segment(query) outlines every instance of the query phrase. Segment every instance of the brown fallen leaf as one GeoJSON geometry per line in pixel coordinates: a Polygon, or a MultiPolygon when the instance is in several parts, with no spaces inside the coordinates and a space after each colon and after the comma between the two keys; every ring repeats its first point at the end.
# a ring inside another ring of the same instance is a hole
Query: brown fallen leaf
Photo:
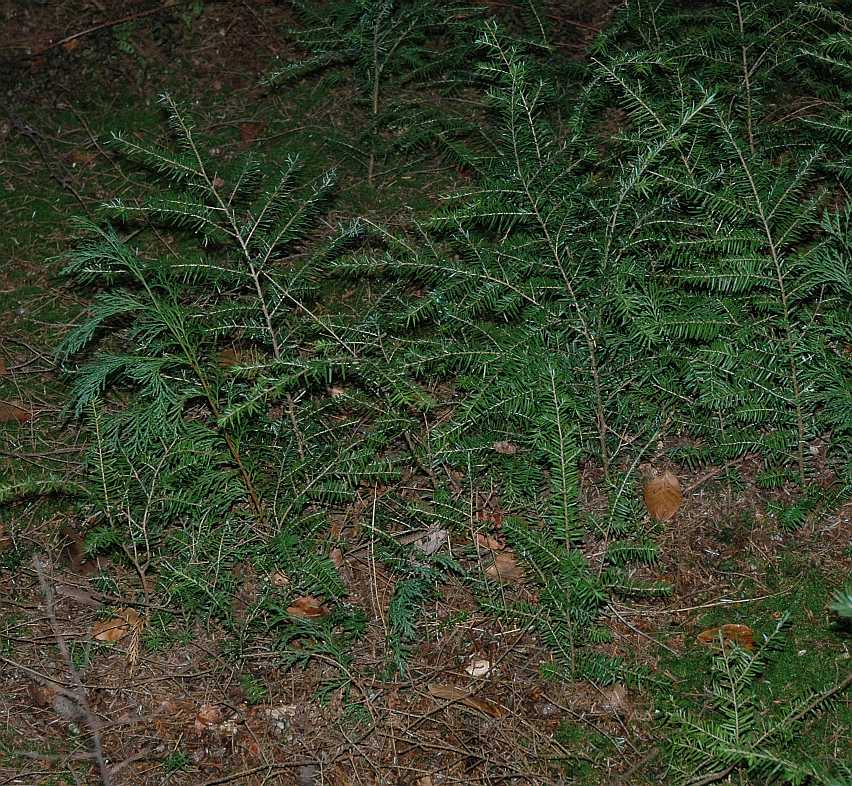
{"type": "Polygon", "coordinates": [[[644,486],[644,500],[647,508],[652,517],[660,521],[667,521],[675,515],[682,501],[682,494],[681,485],[677,477],[668,470],[661,475],[653,478],[644,486]]]}
{"type": "Polygon", "coordinates": [[[753,633],[749,626],[741,624],[723,624],[722,626],[710,628],[703,631],[697,636],[698,643],[705,645],[717,645],[721,642],[724,646],[733,643],[746,650],[751,651],[753,648],[753,633]]]}
{"type": "Polygon", "coordinates": [[[238,366],[240,363],[240,358],[236,350],[232,347],[226,347],[216,356],[216,360],[218,363],[220,368],[231,368],[231,366],[238,366]]]}
{"type": "Polygon", "coordinates": [[[264,130],[265,127],[263,123],[249,121],[241,123],[239,127],[240,141],[240,149],[244,149],[250,146],[264,130]]]}
{"type": "Polygon", "coordinates": [[[0,423],[9,423],[13,422],[24,423],[32,419],[32,413],[23,407],[13,402],[0,401],[0,423]]]}
{"type": "Polygon", "coordinates": [[[505,549],[505,543],[499,539],[491,536],[480,533],[475,533],[475,542],[479,547],[493,551],[501,551],[505,549]]]}
{"type": "Polygon", "coordinates": [[[504,550],[494,553],[494,562],[485,569],[485,575],[490,578],[505,582],[518,582],[524,580],[525,576],[523,568],[519,565],[513,552],[509,550],[504,550]]]}
{"type": "Polygon", "coordinates": [[[198,735],[202,735],[204,732],[212,729],[221,723],[223,716],[222,709],[219,705],[207,703],[201,706],[195,718],[194,724],[195,730],[198,735]]]}
{"type": "Polygon", "coordinates": [[[472,695],[466,690],[457,686],[444,684],[433,684],[428,685],[428,691],[433,697],[453,702],[458,702],[478,711],[495,718],[501,717],[506,713],[500,706],[489,700],[472,695]]]}
{"type": "Polygon", "coordinates": [[[1,356],[0,359],[0,376],[5,376],[8,372],[7,367],[5,361],[1,356]]]}
{"type": "Polygon", "coordinates": [[[66,160],[73,166],[88,167],[97,159],[97,154],[95,151],[91,151],[80,149],[76,149],[66,156],[66,160]]]}
{"type": "Polygon", "coordinates": [[[449,538],[449,531],[434,524],[428,529],[422,535],[412,542],[413,547],[427,555],[433,555],[439,551],[447,542],[449,538]]]}
{"type": "Polygon", "coordinates": [[[119,610],[114,618],[97,622],[92,629],[92,637],[99,642],[114,643],[137,630],[141,623],[141,618],[136,610],[128,607],[119,610]]]}
{"type": "Polygon", "coordinates": [[[288,614],[298,618],[313,619],[322,617],[326,615],[327,611],[321,600],[312,596],[304,596],[295,600],[287,609],[288,614]]]}

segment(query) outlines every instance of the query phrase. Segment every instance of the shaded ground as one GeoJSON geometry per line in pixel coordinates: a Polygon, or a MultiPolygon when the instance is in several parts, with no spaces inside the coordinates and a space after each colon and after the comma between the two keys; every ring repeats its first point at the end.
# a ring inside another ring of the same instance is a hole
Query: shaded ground
{"type": "MultiPolygon", "coordinates": [[[[181,609],[152,607],[142,641],[126,635],[113,647],[92,641],[93,626],[124,606],[140,582],[129,565],[86,561],[81,550],[84,522],[64,497],[17,503],[0,512],[0,688],[6,724],[0,730],[0,782],[28,784],[90,783],[89,722],[96,717],[105,765],[114,784],[464,784],[519,784],[667,782],[654,756],[654,709],[668,689],[652,681],[642,690],[561,682],[548,676],[549,652],[524,630],[507,627],[479,612],[465,586],[448,584],[423,625],[406,677],[384,678],[387,605],[394,580],[370,556],[357,531],[382,496],[368,491],[348,512],[341,537],[353,544],[337,565],[352,594],[371,614],[345,687],[323,694],[325,684],[339,675],[333,663],[282,670],[278,653],[259,644],[230,641],[215,627],[187,621],[181,609]]],[[[22,477],[33,467],[73,479],[82,449],[76,427],[61,414],[66,395],[50,351],[85,304],[59,281],[55,256],[68,246],[73,215],[90,211],[100,198],[144,187],[119,169],[102,145],[109,129],[161,133],[153,96],[166,89],[198,98],[197,111],[224,151],[254,146],[269,151],[307,145],[333,160],[342,154],[324,141],[327,128],[351,121],[321,96],[265,96],[255,84],[274,56],[288,53],[281,30],[292,22],[283,6],[273,2],[132,4],[97,2],[18,3],[5,1],[2,76],[7,115],[0,120],[0,212],[5,230],[0,240],[0,404],[20,408],[22,422],[0,425],[0,467],[7,479],[22,477]],[[104,24],[125,17],[131,26],[104,24]]],[[[672,582],[676,592],[669,599],[613,607],[610,652],[675,682],[679,695],[703,703],[710,650],[695,642],[697,633],[716,624],[740,623],[765,632],[785,608],[792,614],[788,639],[768,681],[781,697],[790,686],[818,689],[848,673],[848,635],[836,625],[826,603],[852,569],[850,507],[817,511],[796,532],[784,533],[767,504],[786,495],[755,488],[748,458],[738,466],[707,472],[674,467],[687,494],[676,520],[655,530],[664,556],[653,577],[672,582]]],[[[812,722],[793,746],[816,744],[824,757],[846,756],[852,715],[847,698],[836,710],[812,722]]],[[[427,201],[459,177],[426,161],[404,183],[388,173],[381,192],[427,201]]],[[[573,14],[553,3],[563,51],[576,54],[606,17],[604,3],[573,14]]],[[[390,219],[360,174],[342,158],[344,177],[339,210],[390,219]]],[[[450,547],[468,550],[501,513],[497,496],[470,504],[470,538],[450,547]]],[[[584,479],[588,510],[599,505],[592,471],[584,479]]],[[[410,495],[428,494],[428,479],[414,472],[410,495]]],[[[274,577],[245,576],[246,591],[274,577]]],[[[490,3],[500,13],[512,16],[512,4],[490,3]]],[[[588,542],[585,548],[593,562],[601,544],[588,542]]]]}

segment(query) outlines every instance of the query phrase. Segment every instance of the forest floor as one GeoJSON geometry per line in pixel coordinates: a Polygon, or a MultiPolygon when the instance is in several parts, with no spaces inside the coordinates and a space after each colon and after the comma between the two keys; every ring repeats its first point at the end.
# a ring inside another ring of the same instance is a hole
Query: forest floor
{"type": "MultiPolygon", "coordinates": [[[[768,706],[794,692],[823,690],[849,674],[849,638],[827,606],[852,571],[852,506],[822,511],[791,532],[779,527],[770,503],[792,500],[791,491],[758,489],[749,456],[734,467],[672,467],[685,492],[677,517],[655,530],[663,558],[655,573],[675,588],[671,597],[613,605],[611,653],[666,679],[638,688],[559,681],[548,674],[549,650],[525,629],[510,628],[481,613],[463,584],[445,586],[425,616],[406,676],[382,677],[391,578],[366,548],[355,547],[340,557],[339,573],[371,617],[350,669],[348,693],[317,694],[335,668],[319,659],[283,671],[275,652],[253,644],[234,646],[215,625],[196,620],[164,631],[149,630],[142,648],[128,637],[109,647],[91,637],[105,609],[126,608],[139,578],[127,561],[86,558],[81,546],[86,523],[65,497],[41,497],[0,507],[0,784],[97,783],[91,748],[95,735],[112,784],[411,784],[666,783],[657,748],[656,706],[674,683],[682,700],[705,703],[712,648],[696,639],[701,632],[726,624],[746,625],[756,641],[787,610],[791,615],[783,645],[765,675],[763,694],[768,706]]],[[[112,129],[149,137],[162,132],[155,96],[166,90],[191,99],[204,132],[214,137],[222,151],[310,145],[341,168],[339,213],[394,222],[384,205],[428,204],[461,177],[426,160],[396,171],[391,161],[372,187],[340,151],[326,144],[323,129],[353,122],[340,102],[309,93],[270,97],[256,84],[274,57],[286,54],[287,11],[275,2],[206,2],[193,14],[191,4],[6,0],[0,13],[0,88],[5,111],[0,121],[0,418],[0,474],[13,479],[33,470],[72,477],[79,473],[84,442],[65,410],[67,386],[52,351],[87,304],[58,274],[60,255],[69,248],[74,216],[90,214],[101,199],[145,188],[120,168],[103,142],[112,129]]],[[[788,743],[826,759],[848,757],[852,712],[847,695],[788,743]]],[[[607,20],[606,3],[564,10],[565,56],[581,56],[590,34],[607,20]]],[[[500,519],[499,494],[471,502],[471,540],[478,521],[500,519]]],[[[598,477],[591,466],[583,472],[583,505],[595,508],[598,477]]],[[[349,523],[368,518],[376,499],[367,492],[349,523]]],[[[429,479],[414,469],[410,494],[429,494],[429,479]]],[[[508,4],[494,4],[499,13],[512,14],[508,4]]]]}

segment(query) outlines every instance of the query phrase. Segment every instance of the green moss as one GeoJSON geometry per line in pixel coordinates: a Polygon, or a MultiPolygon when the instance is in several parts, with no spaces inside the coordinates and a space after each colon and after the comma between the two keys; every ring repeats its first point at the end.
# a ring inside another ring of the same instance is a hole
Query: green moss
{"type": "Polygon", "coordinates": [[[168,774],[184,770],[188,768],[191,763],[191,758],[185,751],[177,749],[171,752],[163,759],[162,766],[163,770],[168,774]]]}

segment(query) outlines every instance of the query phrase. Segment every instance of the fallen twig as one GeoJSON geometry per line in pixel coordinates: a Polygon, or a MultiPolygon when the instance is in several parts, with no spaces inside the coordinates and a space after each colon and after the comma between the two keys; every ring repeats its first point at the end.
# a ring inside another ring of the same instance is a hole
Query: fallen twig
{"type": "Polygon", "coordinates": [[[100,733],[100,721],[92,711],[88,701],[86,690],[79,674],[75,667],[63,635],[61,634],[54,607],[54,597],[53,590],[45,575],[44,564],[39,557],[35,555],[33,563],[45,601],[45,612],[49,621],[60,653],[69,671],[71,685],[70,694],[77,705],[91,734],[94,760],[97,764],[103,786],[112,786],[113,781],[104,755],[100,733]]]}
{"type": "Polygon", "coordinates": [[[106,21],[65,37],[57,41],[51,43],[32,53],[30,57],[38,57],[51,50],[98,31],[111,28],[122,24],[166,11],[174,7],[164,5],[131,14],[115,19],[106,21]]]}

